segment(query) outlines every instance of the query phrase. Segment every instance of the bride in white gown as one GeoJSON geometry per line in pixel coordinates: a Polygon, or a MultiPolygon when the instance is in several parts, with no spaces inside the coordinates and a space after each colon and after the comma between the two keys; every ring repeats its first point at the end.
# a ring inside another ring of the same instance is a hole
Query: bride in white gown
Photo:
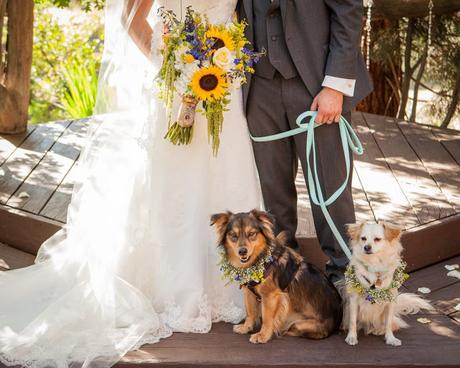
{"type": "Polygon", "coordinates": [[[109,367],[126,353],[145,343],[153,343],[175,331],[203,333],[210,331],[212,322],[223,321],[235,323],[243,319],[242,297],[236,285],[226,286],[220,275],[215,237],[209,225],[210,214],[224,210],[245,211],[262,206],[259,184],[239,90],[233,93],[229,111],[225,113],[219,153],[215,158],[208,144],[205,118],[197,114],[194,140],[190,146],[175,146],[163,138],[167,128],[166,112],[154,94],[153,79],[161,61],[158,51],[163,27],[156,11],[160,5],[181,15],[189,4],[198,12],[206,13],[212,23],[224,23],[232,18],[237,0],[155,0],[150,10],[151,0],[129,1],[130,14],[126,12],[125,1],[107,0],[105,52],[102,69],[98,111],[111,112],[98,117],[101,123],[82,152],[79,164],[80,170],[68,214],[67,226],[41,246],[35,264],[26,268],[0,273],[0,361],[7,365],[19,364],[30,367],[109,367]],[[151,58],[146,58],[139,50],[142,46],[151,58]],[[141,15],[148,9],[148,22],[141,15]],[[140,34],[151,36],[143,39],[140,34]]]}

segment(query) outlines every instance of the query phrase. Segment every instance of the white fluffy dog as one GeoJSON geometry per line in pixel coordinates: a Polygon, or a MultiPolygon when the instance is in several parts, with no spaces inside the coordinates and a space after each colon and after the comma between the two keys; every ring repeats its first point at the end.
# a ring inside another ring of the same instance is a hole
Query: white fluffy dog
{"type": "Polygon", "coordinates": [[[384,335],[387,344],[395,346],[401,345],[401,341],[393,335],[394,331],[408,326],[401,316],[418,313],[421,309],[430,310],[434,309],[429,302],[414,294],[408,293],[398,293],[398,289],[402,284],[407,276],[404,272],[405,264],[401,259],[402,246],[400,241],[401,229],[394,225],[386,223],[358,223],[348,225],[348,232],[350,236],[353,256],[346,273],[346,283],[344,317],[343,326],[348,333],[345,341],[350,345],[356,345],[358,341],[358,331],[363,330],[365,334],[384,335]]]}

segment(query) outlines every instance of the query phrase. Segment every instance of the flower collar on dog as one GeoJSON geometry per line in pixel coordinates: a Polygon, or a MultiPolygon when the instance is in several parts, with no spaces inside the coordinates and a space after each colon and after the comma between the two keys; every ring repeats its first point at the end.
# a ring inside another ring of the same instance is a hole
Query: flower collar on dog
{"type": "Polygon", "coordinates": [[[394,301],[395,296],[392,292],[393,289],[399,289],[405,281],[409,278],[408,274],[404,272],[407,264],[402,261],[401,262],[397,269],[395,270],[392,281],[388,288],[384,289],[376,288],[374,284],[367,288],[362,285],[358,279],[354,268],[352,265],[348,265],[345,274],[345,282],[347,287],[362,296],[365,296],[366,300],[373,304],[377,303],[394,301]]]}
{"type": "Polygon", "coordinates": [[[245,268],[239,268],[235,267],[229,262],[228,257],[225,251],[221,251],[221,259],[219,263],[220,269],[223,273],[223,278],[227,279],[231,282],[235,281],[239,283],[240,287],[246,284],[253,283],[259,284],[265,281],[267,271],[274,262],[272,255],[272,249],[268,248],[264,255],[257,260],[251,267],[245,268]]]}

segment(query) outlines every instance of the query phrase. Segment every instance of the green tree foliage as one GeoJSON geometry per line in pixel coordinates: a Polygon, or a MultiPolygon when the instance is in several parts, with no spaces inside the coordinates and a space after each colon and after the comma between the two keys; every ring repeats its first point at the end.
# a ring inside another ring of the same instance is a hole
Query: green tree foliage
{"type": "Polygon", "coordinates": [[[68,7],[72,5],[77,5],[81,7],[84,11],[99,10],[103,9],[105,2],[104,0],[81,0],[77,1],[67,0],[35,0],[35,3],[40,5],[55,6],[62,8],[68,7]]]}
{"type": "Polygon", "coordinates": [[[31,101],[29,111],[31,123],[50,121],[65,118],[74,117],[75,109],[69,109],[69,93],[75,101],[93,101],[95,94],[95,77],[99,68],[103,44],[103,29],[100,14],[96,12],[82,14],[77,8],[76,15],[69,18],[69,22],[65,24],[59,24],[55,16],[49,11],[49,5],[44,3],[36,4],[35,15],[32,75],[31,92],[31,101]],[[84,93],[93,93],[93,97],[83,96],[77,97],[75,88],[71,93],[70,88],[71,84],[79,86],[90,85],[90,89],[84,93]],[[86,79],[77,82],[78,78],[86,79]]]}
{"type": "Polygon", "coordinates": [[[417,121],[417,115],[411,101],[419,99],[419,90],[423,88],[433,92],[435,96],[435,102],[426,107],[426,112],[432,119],[424,123],[447,126],[453,117],[460,113],[460,104],[458,104],[458,95],[460,87],[460,13],[434,16],[431,35],[432,42],[429,48],[427,43],[428,35],[428,17],[412,18],[403,18],[387,22],[372,35],[374,41],[372,46],[371,57],[372,62],[383,68],[390,77],[386,80],[394,92],[392,98],[398,100],[400,117],[413,121],[417,121]]]}

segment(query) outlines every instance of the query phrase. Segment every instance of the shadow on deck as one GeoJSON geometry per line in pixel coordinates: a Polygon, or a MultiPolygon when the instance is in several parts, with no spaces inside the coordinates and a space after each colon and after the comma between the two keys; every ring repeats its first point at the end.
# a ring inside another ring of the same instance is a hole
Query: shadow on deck
{"type": "MultiPolygon", "coordinates": [[[[356,112],[353,116],[353,125],[364,146],[365,152],[363,156],[355,156],[353,187],[357,219],[394,222],[407,227],[403,237],[409,269],[414,270],[460,253],[460,132],[423,125],[396,121],[392,118],[356,112]]],[[[71,196],[77,160],[87,137],[87,131],[90,124],[98,124],[97,119],[84,119],[32,126],[22,135],[0,136],[0,241],[34,255],[40,244],[59,229],[66,220],[67,209],[71,196]]],[[[296,182],[299,194],[299,224],[298,235],[303,251],[313,263],[324,265],[325,260],[317,243],[306,186],[300,171],[296,182]]]]}

